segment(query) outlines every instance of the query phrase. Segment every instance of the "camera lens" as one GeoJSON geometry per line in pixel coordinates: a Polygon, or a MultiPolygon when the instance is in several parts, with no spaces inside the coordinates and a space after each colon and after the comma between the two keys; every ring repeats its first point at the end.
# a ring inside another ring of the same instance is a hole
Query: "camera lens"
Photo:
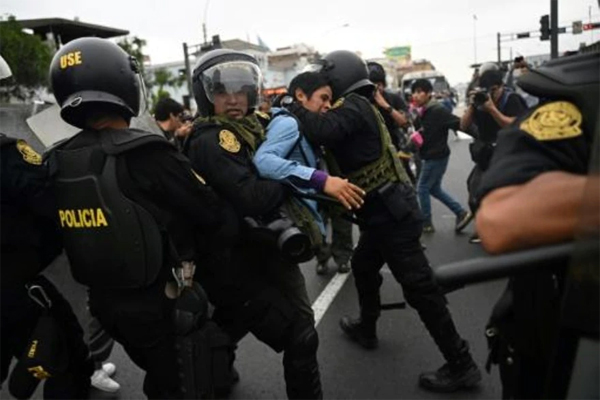
{"type": "Polygon", "coordinates": [[[280,234],[278,240],[278,245],[283,255],[293,262],[298,263],[305,262],[311,259],[314,255],[312,249],[310,238],[295,227],[287,229],[280,234]]]}

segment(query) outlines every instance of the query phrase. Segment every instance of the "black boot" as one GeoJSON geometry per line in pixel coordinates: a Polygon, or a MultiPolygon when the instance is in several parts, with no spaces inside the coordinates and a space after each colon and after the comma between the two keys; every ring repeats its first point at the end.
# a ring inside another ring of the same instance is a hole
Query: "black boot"
{"type": "Polygon", "coordinates": [[[457,351],[449,361],[436,371],[422,373],[419,378],[419,384],[424,388],[436,392],[453,392],[465,388],[471,388],[477,386],[482,378],[481,373],[471,356],[468,345],[466,341],[462,341],[461,345],[457,351]]]}
{"type": "Polygon", "coordinates": [[[341,328],[348,337],[359,344],[366,349],[374,349],[378,347],[378,339],[376,335],[376,321],[364,321],[359,318],[354,319],[345,315],[340,320],[339,324],[341,328]]]}

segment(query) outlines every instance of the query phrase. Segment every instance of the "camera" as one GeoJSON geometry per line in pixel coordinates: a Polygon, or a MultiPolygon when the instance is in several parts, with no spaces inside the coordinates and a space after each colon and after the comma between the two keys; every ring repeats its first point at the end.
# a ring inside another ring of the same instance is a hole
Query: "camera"
{"type": "Polygon", "coordinates": [[[487,89],[479,87],[478,87],[474,89],[475,92],[473,96],[473,104],[477,107],[478,107],[484,104],[489,98],[489,93],[487,89]]]}
{"type": "Polygon", "coordinates": [[[301,231],[294,223],[290,217],[281,209],[266,217],[259,217],[255,218],[249,217],[244,218],[245,222],[254,232],[254,239],[263,240],[275,241],[284,258],[294,263],[302,263],[310,260],[314,255],[312,243],[309,236],[301,231]]]}

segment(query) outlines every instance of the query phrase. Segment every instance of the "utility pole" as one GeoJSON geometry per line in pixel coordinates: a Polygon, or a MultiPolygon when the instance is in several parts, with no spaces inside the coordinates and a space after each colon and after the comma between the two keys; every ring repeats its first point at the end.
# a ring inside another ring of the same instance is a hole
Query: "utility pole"
{"type": "Polygon", "coordinates": [[[497,53],[498,63],[500,64],[502,60],[501,59],[501,34],[499,31],[497,34],[497,53]]]}
{"type": "Polygon", "coordinates": [[[192,84],[191,75],[190,62],[189,57],[188,46],[186,42],[184,42],[183,45],[184,56],[185,66],[186,81],[189,95],[192,96],[192,84]]]}
{"type": "Polygon", "coordinates": [[[551,59],[558,58],[558,0],[551,0],[550,19],[551,26],[550,29],[551,53],[551,59]]]}

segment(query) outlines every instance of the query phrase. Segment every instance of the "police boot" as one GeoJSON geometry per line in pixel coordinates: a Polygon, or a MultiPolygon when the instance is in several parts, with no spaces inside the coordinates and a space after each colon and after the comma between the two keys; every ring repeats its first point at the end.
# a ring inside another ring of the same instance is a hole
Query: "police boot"
{"type": "Polygon", "coordinates": [[[449,357],[449,361],[436,371],[421,373],[419,377],[419,384],[424,388],[436,392],[453,392],[463,388],[471,388],[477,386],[482,378],[481,373],[478,367],[475,363],[469,351],[469,347],[466,341],[462,340],[456,351],[449,357]]]}
{"type": "Polygon", "coordinates": [[[378,347],[378,339],[376,333],[376,319],[365,319],[357,318],[355,319],[348,316],[345,316],[340,319],[339,325],[343,332],[352,340],[356,342],[366,349],[374,349],[378,347]]]}

